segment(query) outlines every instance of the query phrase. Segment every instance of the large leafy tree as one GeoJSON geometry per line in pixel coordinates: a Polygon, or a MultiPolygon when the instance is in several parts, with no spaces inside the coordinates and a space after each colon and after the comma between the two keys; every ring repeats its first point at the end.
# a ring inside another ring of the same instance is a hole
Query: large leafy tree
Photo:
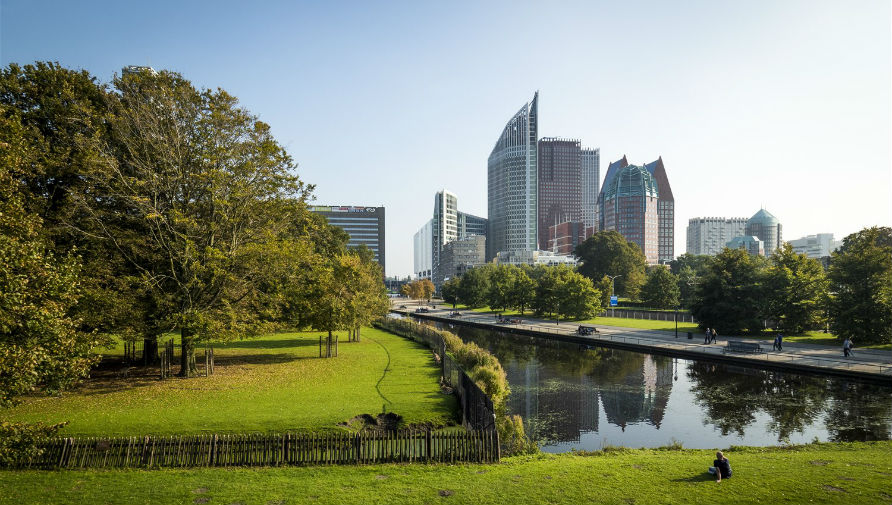
{"type": "Polygon", "coordinates": [[[485,265],[469,269],[461,276],[458,289],[458,297],[460,302],[472,309],[484,306],[486,303],[486,295],[489,289],[489,278],[490,270],[485,265]]]}
{"type": "Polygon", "coordinates": [[[445,281],[441,287],[441,296],[445,303],[453,305],[453,309],[458,302],[458,294],[460,279],[459,277],[453,277],[446,281],[445,281]]]}
{"type": "Polygon", "coordinates": [[[562,275],[562,285],[560,293],[559,313],[566,318],[585,319],[597,315],[600,311],[601,294],[589,278],[567,268],[568,271],[562,275]]]}
{"type": "Polygon", "coordinates": [[[638,245],[633,242],[628,241],[617,232],[611,230],[594,234],[576,248],[575,254],[581,261],[578,271],[595,282],[599,281],[606,275],[616,277],[615,282],[616,293],[636,299],[643,283],[646,264],[646,258],[638,245]]]}
{"type": "Polygon", "coordinates": [[[800,333],[808,329],[816,328],[823,322],[828,283],[824,270],[820,262],[803,254],[795,253],[789,243],[785,243],[783,247],[773,253],[762,281],[764,315],[769,319],[776,322],[779,328],[791,333],[800,333]]]}
{"type": "Polygon", "coordinates": [[[850,337],[861,343],[892,343],[892,227],[871,227],[845,237],[842,247],[832,254],[829,272],[831,298],[829,308],[831,330],[840,338],[850,337]]]}
{"type": "Polygon", "coordinates": [[[662,266],[658,266],[651,269],[648,273],[646,282],[642,289],[642,301],[649,307],[664,309],[674,308],[678,306],[680,293],[679,291],[678,278],[668,269],[662,266]]]}
{"type": "Polygon", "coordinates": [[[761,297],[759,282],[765,263],[764,259],[752,255],[741,249],[727,249],[714,257],[707,267],[706,271],[697,287],[695,298],[692,304],[692,313],[702,326],[716,328],[726,334],[746,332],[759,332],[762,328],[762,321],[760,317],[761,297]]]}
{"type": "Polygon", "coordinates": [[[490,308],[497,311],[504,310],[513,305],[512,295],[519,270],[515,265],[496,265],[490,272],[488,290],[486,296],[486,301],[490,308]]]}
{"type": "Polygon", "coordinates": [[[711,257],[707,255],[695,255],[684,253],[669,263],[671,273],[677,276],[679,291],[679,301],[682,306],[686,307],[690,307],[694,297],[696,286],[704,273],[711,257]]]}
{"type": "Polygon", "coordinates": [[[522,267],[518,267],[514,275],[513,284],[509,293],[510,299],[510,306],[519,310],[522,316],[526,308],[530,306],[535,296],[535,283],[529,274],[529,268],[522,267]]]}
{"type": "Polygon", "coordinates": [[[91,214],[94,228],[99,229],[127,263],[141,315],[133,319],[149,322],[148,332],[156,334],[178,328],[182,345],[181,376],[195,374],[194,350],[197,340],[231,338],[255,334],[271,327],[269,293],[259,288],[272,250],[269,245],[293,232],[290,224],[307,212],[304,202],[312,190],[292,174],[295,165],[281,146],[273,139],[268,126],[237,105],[237,100],[224,91],[198,90],[178,74],[169,72],[152,75],[145,72],[114,80],[119,95],[112,126],[113,148],[117,162],[110,171],[98,174],[90,180],[109,204],[97,210],[86,195],[81,207],[91,214]]]}

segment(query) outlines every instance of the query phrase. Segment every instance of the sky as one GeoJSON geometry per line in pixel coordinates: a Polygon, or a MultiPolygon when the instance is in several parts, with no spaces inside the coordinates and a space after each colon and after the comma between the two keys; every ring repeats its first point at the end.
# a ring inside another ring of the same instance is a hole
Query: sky
{"type": "Polygon", "coordinates": [[[386,274],[404,276],[413,270],[413,235],[432,215],[435,192],[444,188],[458,194],[458,210],[486,217],[487,159],[507,120],[539,90],[539,136],[570,137],[601,150],[601,178],[609,162],[626,155],[630,163],[641,164],[663,157],[675,199],[675,254],[685,253],[685,228],[690,217],[749,217],[764,207],[782,222],[784,240],[819,233],[834,233],[837,239],[871,225],[892,226],[892,10],[889,0],[828,1],[817,0],[549,2],[499,1],[438,2],[156,1],[151,2],[0,0],[0,64],[52,61],[89,72],[106,83],[125,65],[145,65],[179,72],[199,87],[224,88],[264,121],[297,162],[300,179],[315,185],[315,204],[386,206],[386,274]]]}

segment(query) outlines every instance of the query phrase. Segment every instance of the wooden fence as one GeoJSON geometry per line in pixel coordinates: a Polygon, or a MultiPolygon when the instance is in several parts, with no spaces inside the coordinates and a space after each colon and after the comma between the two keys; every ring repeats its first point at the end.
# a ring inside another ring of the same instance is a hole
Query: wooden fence
{"type": "Polygon", "coordinates": [[[498,435],[492,430],[434,433],[424,430],[402,430],[398,431],[349,434],[299,434],[295,433],[269,434],[184,435],[105,438],[51,438],[38,442],[43,454],[15,462],[9,468],[59,469],[254,466],[404,463],[447,463],[462,462],[491,463],[499,461],[498,435]]]}

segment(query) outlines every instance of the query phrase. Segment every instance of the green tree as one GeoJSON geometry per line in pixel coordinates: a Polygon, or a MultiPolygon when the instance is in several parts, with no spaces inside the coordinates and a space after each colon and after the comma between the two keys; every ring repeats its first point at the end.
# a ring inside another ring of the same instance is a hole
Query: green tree
{"type": "Polygon", "coordinates": [[[759,257],[754,257],[742,249],[725,249],[711,260],[701,281],[697,286],[695,298],[690,311],[703,327],[717,328],[726,335],[748,331],[757,332],[762,329],[760,291],[759,281],[765,264],[759,257]]]}
{"type": "Polygon", "coordinates": [[[519,270],[517,266],[500,264],[490,270],[488,290],[486,296],[486,301],[490,308],[497,311],[502,311],[513,305],[512,297],[514,286],[517,281],[517,274],[519,270]]]}
{"type": "Polygon", "coordinates": [[[762,282],[763,292],[764,315],[769,319],[777,322],[779,328],[794,334],[819,327],[823,321],[828,283],[823,267],[818,260],[809,258],[805,255],[795,253],[790,243],[785,243],[783,247],[774,252],[770,259],[771,263],[766,271],[762,282]]]}
{"type": "Polygon", "coordinates": [[[441,296],[446,304],[451,304],[454,309],[458,301],[458,296],[460,279],[457,277],[453,277],[446,281],[445,281],[441,287],[441,296]]]}
{"type": "Polygon", "coordinates": [[[644,275],[646,264],[646,258],[638,245],[625,239],[617,231],[605,231],[594,234],[576,248],[574,253],[581,261],[578,271],[593,281],[598,281],[607,275],[616,277],[615,281],[616,293],[637,300],[640,287],[644,281],[644,275]]]}
{"type": "Polygon", "coordinates": [[[460,302],[472,309],[484,306],[486,303],[486,296],[489,289],[489,270],[483,266],[472,268],[464,273],[460,279],[458,297],[460,302]]]}
{"type": "Polygon", "coordinates": [[[108,173],[100,173],[89,180],[97,192],[115,203],[113,208],[96,211],[85,194],[82,208],[129,265],[142,316],[133,319],[152,322],[154,333],[179,328],[182,347],[181,375],[187,377],[195,374],[194,353],[196,341],[209,338],[220,339],[251,336],[274,327],[276,320],[264,318],[274,301],[256,283],[271,261],[269,245],[294,233],[292,222],[301,221],[307,211],[305,202],[312,190],[293,175],[294,162],[272,136],[268,126],[237,105],[237,100],[224,91],[198,90],[178,74],[165,71],[153,76],[145,72],[114,80],[119,95],[111,128],[117,162],[108,173]]]}
{"type": "Polygon", "coordinates": [[[430,279],[423,279],[419,281],[420,285],[421,298],[426,299],[429,303],[435,291],[435,286],[430,279]]]}
{"type": "Polygon", "coordinates": [[[596,316],[600,311],[601,294],[595,287],[590,279],[568,268],[562,275],[562,284],[559,294],[560,301],[558,305],[560,314],[565,318],[584,319],[596,316]]]}
{"type": "Polygon", "coordinates": [[[679,297],[680,304],[684,307],[689,308],[693,300],[695,292],[696,286],[704,273],[710,260],[710,256],[704,255],[693,255],[685,253],[670,262],[670,271],[678,277],[679,297]]]}
{"type": "Polygon", "coordinates": [[[642,289],[642,300],[649,307],[661,309],[668,309],[678,307],[680,293],[678,283],[678,278],[666,268],[662,266],[656,266],[649,271],[647,275],[647,280],[642,289]]]}
{"type": "Polygon", "coordinates": [[[522,316],[526,308],[530,306],[535,296],[535,292],[536,284],[530,276],[528,268],[518,268],[515,274],[514,282],[510,292],[510,306],[519,310],[522,316]]]}
{"type": "Polygon", "coordinates": [[[594,285],[598,291],[600,295],[599,305],[601,308],[605,308],[609,307],[612,286],[612,282],[610,278],[605,275],[594,285]]]}
{"type": "Polygon", "coordinates": [[[831,330],[839,338],[851,338],[860,343],[892,343],[892,227],[871,227],[847,236],[839,250],[832,253],[829,272],[831,298],[829,308],[831,330]]]}

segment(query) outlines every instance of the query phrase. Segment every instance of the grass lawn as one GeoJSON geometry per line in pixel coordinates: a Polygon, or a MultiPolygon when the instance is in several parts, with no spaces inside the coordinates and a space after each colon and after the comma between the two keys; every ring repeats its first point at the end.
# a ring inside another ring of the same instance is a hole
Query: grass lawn
{"type": "Polygon", "coordinates": [[[606,504],[775,503],[889,503],[892,499],[889,483],[892,472],[892,442],[843,444],[819,444],[789,448],[733,448],[725,452],[735,474],[719,484],[705,471],[715,457],[710,450],[623,450],[581,455],[570,454],[507,458],[499,465],[388,465],[352,467],[256,468],[131,471],[9,471],[0,473],[0,504],[61,504],[65,503],[174,504],[198,503],[221,504],[351,504],[434,503],[493,504],[602,503],[606,504]]]}
{"type": "MultiPolygon", "coordinates": [[[[338,358],[318,359],[318,332],[278,333],[254,339],[215,345],[216,373],[208,378],[157,380],[157,367],[152,375],[121,378],[116,370],[99,370],[79,388],[60,397],[32,397],[17,407],[3,412],[3,419],[13,421],[71,422],[59,435],[109,435],[182,434],[208,432],[271,432],[287,430],[338,430],[338,424],[364,413],[377,415],[385,404],[387,411],[402,415],[406,423],[431,423],[438,426],[452,422],[457,408],[454,398],[440,393],[438,382],[439,372],[428,349],[409,340],[374,329],[365,328],[360,343],[346,343],[346,335],[341,335],[338,358]]],[[[198,367],[203,370],[203,354],[197,352],[198,367]]]]}

